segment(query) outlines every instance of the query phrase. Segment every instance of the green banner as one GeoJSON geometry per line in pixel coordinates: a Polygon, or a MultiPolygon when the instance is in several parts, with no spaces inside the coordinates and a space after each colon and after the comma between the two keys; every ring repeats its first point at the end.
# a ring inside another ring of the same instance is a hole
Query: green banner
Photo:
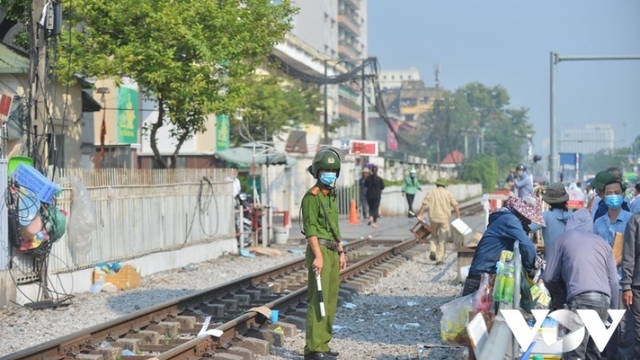
{"type": "Polygon", "coordinates": [[[229,119],[228,115],[216,115],[216,147],[217,151],[225,150],[229,149],[230,145],[230,132],[229,125],[230,127],[229,119]]]}
{"type": "Polygon", "coordinates": [[[123,86],[118,88],[117,93],[117,143],[122,144],[138,144],[138,115],[138,89],[123,86]]]}

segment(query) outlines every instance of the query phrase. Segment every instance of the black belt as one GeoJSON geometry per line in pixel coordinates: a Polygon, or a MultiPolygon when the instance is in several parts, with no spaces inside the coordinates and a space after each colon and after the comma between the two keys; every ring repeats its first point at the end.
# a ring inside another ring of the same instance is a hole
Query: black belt
{"type": "Polygon", "coordinates": [[[318,238],[318,242],[321,246],[322,245],[335,252],[338,252],[339,246],[338,242],[336,241],[334,241],[323,239],[318,238]]]}

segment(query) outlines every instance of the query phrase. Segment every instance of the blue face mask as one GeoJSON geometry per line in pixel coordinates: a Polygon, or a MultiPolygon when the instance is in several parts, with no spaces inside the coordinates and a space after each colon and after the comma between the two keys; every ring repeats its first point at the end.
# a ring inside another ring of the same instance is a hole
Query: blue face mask
{"type": "Polygon", "coordinates": [[[606,195],[605,198],[605,203],[609,209],[617,209],[621,206],[623,202],[623,198],[622,195],[606,195]]]}
{"type": "Polygon", "coordinates": [[[321,174],[319,180],[325,185],[330,186],[335,182],[337,178],[337,174],[333,172],[325,172],[321,174]]]}

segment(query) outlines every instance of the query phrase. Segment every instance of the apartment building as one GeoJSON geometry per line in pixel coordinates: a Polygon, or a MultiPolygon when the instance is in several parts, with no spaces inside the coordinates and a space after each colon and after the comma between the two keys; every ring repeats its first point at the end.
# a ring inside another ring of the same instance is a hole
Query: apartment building
{"type": "MultiPolygon", "coordinates": [[[[295,5],[299,7],[300,11],[295,20],[292,35],[319,51],[328,57],[326,64],[327,68],[326,73],[330,75],[354,68],[367,57],[367,0],[296,0],[295,5]]],[[[348,120],[348,125],[338,130],[334,137],[340,139],[361,138],[362,96],[361,85],[354,82],[328,86],[328,96],[333,106],[329,109],[329,122],[342,118],[348,120]]]]}

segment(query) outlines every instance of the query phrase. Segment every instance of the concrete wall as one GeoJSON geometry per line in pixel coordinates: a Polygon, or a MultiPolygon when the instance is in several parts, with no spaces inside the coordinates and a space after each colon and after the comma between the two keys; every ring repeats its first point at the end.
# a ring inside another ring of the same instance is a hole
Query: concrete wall
{"type": "MultiPolygon", "coordinates": [[[[402,196],[401,190],[401,186],[391,186],[383,189],[381,204],[381,209],[384,216],[407,215],[408,211],[408,205],[405,197],[402,196]]],[[[469,199],[481,197],[482,195],[482,188],[481,184],[472,184],[468,185],[464,184],[452,185],[447,187],[457,201],[461,202],[469,199]]],[[[416,213],[419,209],[422,201],[426,195],[428,191],[435,188],[435,185],[425,185],[421,186],[422,190],[417,193],[414,200],[413,208],[416,213]]]]}

